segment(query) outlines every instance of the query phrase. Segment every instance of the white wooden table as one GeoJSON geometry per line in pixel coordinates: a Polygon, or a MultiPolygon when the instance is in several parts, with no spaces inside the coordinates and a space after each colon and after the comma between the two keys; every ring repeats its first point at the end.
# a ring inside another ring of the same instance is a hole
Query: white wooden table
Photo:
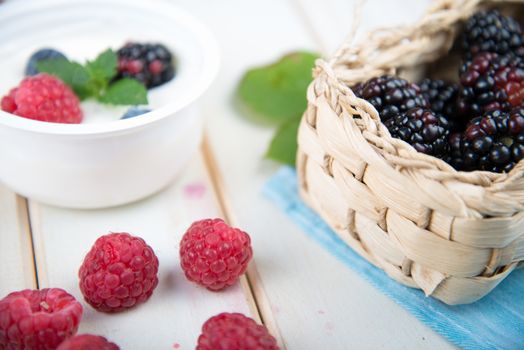
{"type": "MultiPolygon", "coordinates": [[[[241,118],[232,101],[237,82],[247,68],[273,60],[294,49],[308,49],[328,53],[333,51],[350,30],[354,3],[347,0],[278,0],[248,1],[244,0],[206,1],[176,0],[177,4],[203,20],[217,36],[222,52],[222,68],[216,81],[201,102],[202,112],[207,119],[206,136],[201,150],[181,176],[164,192],[134,204],[111,209],[86,211],[59,209],[21,198],[0,185],[0,297],[15,289],[60,286],[81,299],[76,273],[84,255],[97,237],[111,231],[127,231],[143,237],[155,250],[161,262],[159,286],[150,301],[133,310],[115,315],[98,313],[86,305],[80,331],[105,335],[125,349],[194,349],[202,323],[212,315],[225,311],[239,311],[264,322],[278,339],[283,349],[418,349],[422,348],[445,349],[454,347],[374,288],[307,237],[283,214],[261,196],[262,186],[279,166],[262,159],[273,129],[249,123],[241,118]],[[253,241],[255,258],[247,274],[238,285],[219,293],[210,292],[186,281],[178,265],[178,242],[185,229],[196,219],[218,216],[225,218],[250,233],[253,241]]],[[[369,0],[363,12],[362,30],[417,20],[428,1],[408,0],[369,0]]]]}

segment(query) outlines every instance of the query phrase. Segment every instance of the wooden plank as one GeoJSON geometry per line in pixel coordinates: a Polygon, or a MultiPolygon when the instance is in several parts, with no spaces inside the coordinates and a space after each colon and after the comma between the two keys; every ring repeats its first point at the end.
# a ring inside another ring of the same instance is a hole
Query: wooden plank
{"type": "Polygon", "coordinates": [[[28,218],[27,208],[25,199],[16,195],[2,185],[0,185],[0,298],[12,291],[28,288],[35,288],[36,286],[30,228],[28,218]]]}
{"type": "Polygon", "coordinates": [[[209,139],[224,181],[224,191],[235,223],[250,233],[253,240],[256,264],[260,278],[257,282],[269,301],[275,323],[288,349],[407,348],[450,348],[447,342],[369,284],[304,235],[288,218],[262,197],[261,190],[267,180],[279,167],[262,159],[274,129],[244,121],[230,101],[238,81],[248,67],[264,63],[294,49],[316,49],[317,45],[296,8],[295,3],[272,0],[261,2],[229,1],[227,7],[217,2],[196,2],[187,0],[178,2],[204,20],[211,28],[219,40],[223,52],[222,69],[214,86],[204,98],[203,111],[208,118],[209,139]],[[229,25],[223,25],[226,17],[229,25]],[[234,16],[230,11],[235,8],[234,16]]]}
{"type": "Polygon", "coordinates": [[[239,312],[258,318],[250,309],[254,303],[250,295],[245,293],[240,284],[220,292],[210,292],[186,280],[179,265],[178,247],[181,236],[194,220],[220,216],[213,189],[199,155],[174,184],[164,191],[140,202],[121,207],[102,210],[70,210],[51,207],[31,202],[30,209],[41,288],[49,286],[65,288],[82,301],[77,275],[80,264],[96,238],[110,231],[116,232],[125,231],[142,237],[152,246],[160,260],[159,285],[149,301],[133,310],[113,315],[107,315],[96,311],[84,302],[85,311],[79,332],[101,334],[115,341],[124,349],[168,349],[173,347],[187,349],[194,347],[202,325],[210,316],[223,312],[239,312]]]}

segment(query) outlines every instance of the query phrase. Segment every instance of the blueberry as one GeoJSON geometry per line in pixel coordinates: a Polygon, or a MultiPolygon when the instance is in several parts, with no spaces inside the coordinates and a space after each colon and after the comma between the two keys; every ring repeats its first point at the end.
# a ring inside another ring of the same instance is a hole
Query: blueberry
{"type": "Polygon", "coordinates": [[[127,119],[135,117],[146,113],[151,112],[151,109],[146,108],[132,107],[125,112],[121,118],[122,119],[127,119]]]}
{"type": "Polygon", "coordinates": [[[25,73],[26,76],[31,76],[35,75],[39,73],[37,66],[37,63],[44,60],[55,59],[68,59],[65,55],[58,51],[54,49],[49,48],[45,48],[39,50],[32,54],[26,66],[25,73]]]}

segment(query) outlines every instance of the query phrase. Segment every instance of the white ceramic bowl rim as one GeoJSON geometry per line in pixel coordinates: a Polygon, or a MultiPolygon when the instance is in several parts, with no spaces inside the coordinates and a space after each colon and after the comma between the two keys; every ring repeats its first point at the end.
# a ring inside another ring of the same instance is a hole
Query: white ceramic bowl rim
{"type": "MultiPolygon", "coordinates": [[[[127,7],[131,6],[145,10],[150,9],[154,6],[156,10],[161,10],[176,19],[177,23],[190,29],[201,44],[202,55],[204,60],[203,69],[200,74],[190,85],[186,87],[189,91],[183,98],[178,98],[142,116],[128,119],[105,123],[71,124],[49,123],[19,117],[0,110],[0,124],[17,129],[38,133],[50,134],[73,135],[102,134],[117,132],[137,128],[171,115],[192,103],[208,89],[217,74],[219,66],[219,51],[217,42],[211,32],[198,20],[178,7],[164,0],[109,0],[114,4],[120,4],[127,7]]],[[[3,4],[0,13],[0,23],[2,23],[2,17],[20,16],[29,10],[33,11],[51,6],[56,6],[78,4],[88,4],[93,7],[97,3],[102,7],[110,1],[106,0],[48,0],[44,1],[30,0],[14,1],[3,4]]]]}

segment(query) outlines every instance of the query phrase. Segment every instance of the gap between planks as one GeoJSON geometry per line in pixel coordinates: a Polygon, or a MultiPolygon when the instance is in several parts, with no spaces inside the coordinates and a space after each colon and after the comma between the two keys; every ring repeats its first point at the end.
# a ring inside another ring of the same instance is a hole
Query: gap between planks
{"type": "Polygon", "coordinates": [[[49,283],[45,253],[45,244],[41,230],[41,225],[40,220],[41,216],[40,211],[40,204],[37,202],[32,200],[26,199],[27,205],[27,210],[29,221],[29,225],[31,234],[33,253],[35,267],[35,273],[38,289],[43,288],[50,288],[55,286],[49,286],[49,283]]]}
{"type": "MultiPolygon", "coordinates": [[[[262,285],[254,260],[252,260],[249,265],[245,275],[241,276],[240,282],[253,313],[258,317],[258,321],[264,324],[272,335],[277,339],[278,344],[281,349],[286,349],[285,344],[272,313],[270,304],[262,285]]],[[[230,203],[227,198],[225,188],[219,168],[214,156],[207,135],[205,131],[201,147],[201,150],[204,163],[217,200],[219,209],[225,221],[231,225],[236,226],[236,222],[230,203]]]]}
{"type": "Polygon", "coordinates": [[[28,201],[26,198],[16,194],[16,205],[17,219],[19,226],[19,232],[18,230],[19,237],[23,251],[23,267],[25,284],[25,288],[38,289],[39,287],[37,269],[32,231],[31,226],[31,221],[29,216],[28,201]]]}

